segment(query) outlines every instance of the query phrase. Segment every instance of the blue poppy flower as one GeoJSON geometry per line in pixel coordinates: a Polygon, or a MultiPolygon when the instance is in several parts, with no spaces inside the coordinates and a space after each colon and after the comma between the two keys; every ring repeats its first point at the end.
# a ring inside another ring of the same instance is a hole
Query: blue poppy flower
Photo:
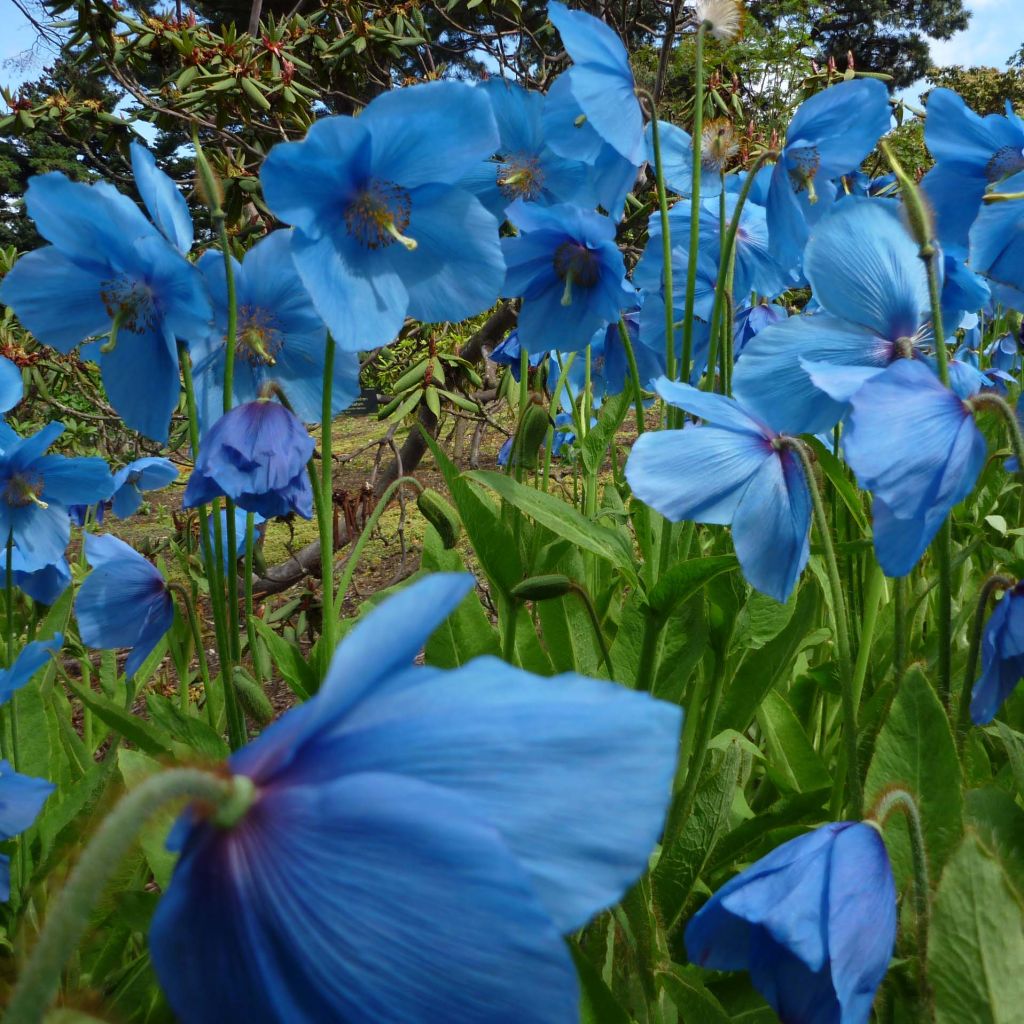
{"type": "Polygon", "coordinates": [[[0,705],[6,704],[14,693],[28,683],[34,674],[50,662],[52,657],[58,654],[63,644],[63,635],[57,632],[51,639],[29,642],[18,654],[12,666],[0,670],[0,705]]]}
{"type": "Polygon", "coordinates": [[[158,457],[145,457],[133,461],[115,472],[114,477],[114,490],[111,500],[111,505],[114,515],[122,519],[130,516],[141,506],[144,491],[159,490],[169,486],[178,476],[178,468],[166,458],[158,457]]]}
{"type": "Polygon", "coordinates": [[[783,305],[761,301],[750,306],[745,306],[736,313],[734,320],[734,354],[737,359],[749,342],[768,326],[785,321],[789,316],[788,310],[783,305]]]}
{"type": "Polygon", "coordinates": [[[479,658],[451,672],[412,665],[413,659],[433,630],[458,606],[474,583],[467,575],[430,574],[380,605],[346,634],[319,694],[283,717],[230,759],[230,768],[255,782],[255,801],[236,826],[222,828],[193,810],[180,826],[181,856],[153,919],[149,940],[153,963],[176,1015],[195,1024],[231,1019],[309,1024],[329,1020],[411,1024],[445,1021],[562,1024],[579,1018],[576,975],[562,935],[580,928],[595,912],[615,902],[642,872],[660,832],[672,783],[681,710],[612,684],[570,675],[543,679],[491,658],[479,658]]]}
{"type": "Polygon", "coordinates": [[[44,605],[52,605],[69,586],[72,578],[70,568],[66,558],[62,557],[52,564],[33,569],[26,569],[24,557],[18,547],[12,549],[12,575],[14,584],[33,600],[44,605]]]}
{"type": "Polygon", "coordinates": [[[800,460],[792,451],[777,444],[779,434],[743,409],[735,400],[661,378],[655,389],[668,402],[706,420],[706,425],[645,433],[636,440],[626,465],[626,476],[634,495],[670,520],[732,525],[733,543],[744,575],[753,587],[785,603],[809,557],[810,496],[800,460]]]}
{"type": "MultiPolygon", "coordinates": [[[[109,332],[117,322],[116,340],[90,346],[84,354],[99,361],[106,394],[127,425],[154,440],[166,441],[171,416],[178,403],[180,388],[176,339],[191,340],[205,336],[212,312],[196,268],[146,219],[135,203],[106,183],[78,184],[55,172],[31,178],[24,202],[40,234],[53,244],[23,255],[0,285],[0,301],[14,309],[20,320],[40,341],[67,353],[84,341],[109,332]]],[[[169,231],[173,227],[164,187],[154,186],[155,176],[148,177],[144,190],[157,189],[163,198],[151,196],[169,231]]]]}
{"type": "MultiPolygon", "coordinates": [[[[274,231],[247,251],[241,263],[233,260],[237,315],[237,338],[233,377],[233,404],[255,401],[271,381],[281,388],[297,415],[305,422],[318,422],[322,415],[322,393],[327,331],[302,282],[291,257],[291,231],[274,231]]],[[[197,263],[212,298],[214,313],[214,331],[194,346],[194,373],[201,424],[204,429],[222,415],[228,309],[225,265],[221,253],[207,250],[197,263]]],[[[335,351],[330,409],[335,417],[353,402],[359,393],[359,358],[353,351],[335,351]]]]}
{"type": "MultiPolygon", "coordinates": [[[[592,395],[597,403],[632,387],[629,364],[617,321],[596,332],[591,342],[591,379],[592,395]]],[[[639,343],[640,323],[638,312],[630,312],[623,317],[637,364],[641,388],[653,391],[654,383],[665,374],[665,359],[664,346],[659,352],[639,343]]],[[[572,393],[581,394],[585,383],[585,360],[578,357],[569,371],[568,383],[572,393]]]]}
{"type": "Polygon", "coordinates": [[[997,603],[985,626],[981,645],[982,671],[973,688],[970,707],[971,720],[977,725],[984,725],[991,722],[1024,675],[1024,584],[1019,582],[1011,589],[1007,590],[997,603]]]}
{"type": "Polygon", "coordinates": [[[874,537],[877,558],[886,575],[897,577],[907,575],[920,558],[952,508],[971,492],[986,458],[986,443],[963,396],[943,386],[933,370],[922,361],[900,360],[864,384],[851,398],[851,409],[842,438],[844,454],[861,487],[873,493],[874,537]]]}
{"type": "Polygon", "coordinates": [[[134,141],[130,147],[131,163],[136,186],[153,223],[168,241],[183,254],[188,253],[194,241],[194,227],[186,199],[170,178],[158,168],[155,158],[147,148],[134,141]]]}
{"type": "MultiPolygon", "coordinates": [[[[970,261],[973,268],[987,277],[995,297],[1004,304],[1024,312],[1024,200],[1010,200],[984,204],[970,230],[970,261]]],[[[997,193],[1018,193],[1024,191],[1024,171],[1006,180],[999,188],[992,190],[997,193]]]]}
{"type": "Polygon", "coordinates": [[[936,164],[925,176],[922,184],[934,211],[938,236],[949,246],[967,247],[969,232],[982,204],[982,197],[988,187],[1024,169],[1024,124],[1007,101],[1006,117],[995,114],[982,117],[969,108],[958,94],[943,87],[928,91],[924,134],[926,144],[936,164]]]}
{"type": "Polygon", "coordinates": [[[589,123],[602,138],[635,167],[639,167],[646,157],[643,127],[643,115],[635,93],[635,83],[625,48],[615,31],[600,20],[582,11],[571,11],[556,0],[548,4],[548,14],[574,64],[567,73],[572,94],[589,123]]]}
{"type": "Polygon", "coordinates": [[[29,438],[20,438],[0,452],[0,549],[11,541],[20,553],[24,570],[31,571],[53,564],[62,559],[70,537],[69,507],[76,504],[92,504],[110,496],[115,485],[106,463],[99,457],[72,458],[44,453],[64,430],[63,424],[54,421],[29,438]]]}
{"type": "Polygon", "coordinates": [[[92,569],[79,588],[74,604],[81,639],[86,646],[100,650],[131,648],[125,667],[125,675],[132,678],[172,625],[174,616],[173,602],[165,580],[159,570],[127,544],[112,535],[86,534],[84,540],[86,557],[92,569]]]}
{"type": "MultiPolygon", "coordinates": [[[[660,217],[657,213],[650,217],[648,242],[631,275],[634,285],[649,295],[656,294],[664,300],[664,257],[660,217]]],[[[718,271],[718,254],[706,246],[698,249],[694,299],[694,314],[702,320],[709,321],[712,315],[718,271]]],[[[688,238],[688,216],[685,231],[674,230],[670,222],[670,236],[672,240],[671,263],[674,296],[673,305],[681,320],[685,305],[689,261],[688,238]]]]}
{"type": "MultiPolygon", "coordinates": [[[[49,780],[22,775],[16,772],[7,760],[0,760],[0,841],[8,841],[29,828],[37,818],[46,800],[56,787],[49,780]]],[[[0,901],[7,901],[10,897],[10,857],[0,854],[0,901]]]]}
{"type": "Polygon", "coordinates": [[[501,240],[508,269],[503,292],[508,297],[522,297],[517,330],[520,343],[532,353],[543,350],[574,351],[584,349],[598,329],[618,319],[621,310],[635,305],[636,294],[626,281],[622,254],[615,242],[615,224],[605,216],[565,204],[541,208],[517,202],[510,217],[520,230],[518,236],[501,240]]]}
{"type": "Polygon", "coordinates": [[[926,273],[915,243],[899,218],[898,207],[885,201],[850,197],[835,205],[814,229],[804,255],[804,271],[823,312],[795,316],[763,330],[746,345],[736,365],[732,388],[738,400],[786,432],[815,434],[830,429],[844,415],[851,393],[901,356],[909,355],[931,338],[929,293],[926,273]]]}
{"type": "Polygon", "coordinates": [[[783,844],[721,887],[690,921],[684,934],[689,959],[712,970],[748,970],[753,983],[784,1022],[791,1024],[867,1024],[877,988],[886,973],[895,943],[897,924],[896,892],[889,859],[880,832],[870,824],[848,821],[831,823],[783,844]]]}
{"type": "Polygon", "coordinates": [[[490,101],[499,135],[499,146],[493,159],[479,165],[471,171],[465,182],[488,210],[500,220],[504,219],[508,207],[518,199],[548,205],[571,201],[583,206],[597,206],[597,200],[591,193],[592,169],[580,159],[569,159],[555,153],[546,143],[543,123],[544,95],[498,78],[493,78],[476,86],[485,93],[490,101]]]}
{"type": "Polygon", "coordinates": [[[183,507],[195,507],[225,496],[234,500],[239,508],[270,518],[295,513],[307,519],[312,517],[312,492],[307,467],[314,448],[313,440],[296,416],[276,401],[255,401],[238,406],[222,416],[202,438],[198,457],[183,498],[183,507]]]}
{"type": "Polygon", "coordinates": [[[785,145],[773,170],[767,198],[767,220],[776,259],[785,270],[797,267],[812,224],[830,207],[836,190],[831,180],[856,168],[872,150],[881,136],[888,131],[891,121],[887,87],[880,81],[871,79],[854,79],[828,88],[802,103],[790,121],[785,145]]]}
{"type": "MultiPolygon", "coordinates": [[[[637,315],[639,323],[638,339],[640,346],[652,352],[663,362],[666,351],[666,323],[664,301],[661,293],[644,291],[641,295],[642,305],[637,315]]],[[[707,320],[694,317],[692,323],[692,361],[690,383],[697,383],[706,370],[710,341],[710,325],[707,320]]],[[[678,305],[674,308],[675,352],[677,360],[681,357],[685,309],[678,305]]],[[[697,279],[699,295],[706,278],[700,270],[697,279]]],[[[704,269],[710,266],[709,262],[704,269]]]]}
{"type": "Polygon", "coordinates": [[[1008,373],[1015,373],[1019,371],[1021,366],[1021,351],[1018,339],[1012,332],[1007,331],[994,340],[986,347],[985,352],[993,368],[1008,373]]]}
{"type": "MultiPolygon", "coordinates": [[[[681,196],[692,195],[693,169],[693,150],[692,137],[686,131],[670,122],[659,120],[658,126],[663,178],[667,189],[681,196]]],[[[716,159],[716,152],[707,145],[709,134],[716,130],[713,122],[702,135],[701,172],[700,192],[702,196],[716,197],[722,192],[722,174],[725,164],[724,160],[716,159]]],[[[653,171],[655,165],[652,125],[648,123],[645,133],[648,161],[653,171]]],[[[729,148],[728,156],[734,155],[737,150],[729,148]]]]}
{"type": "MultiPolygon", "coordinates": [[[[514,328],[491,352],[488,358],[499,365],[508,365],[516,382],[520,381],[521,353],[518,331],[514,328]]],[[[539,350],[529,355],[528,360],[531,368],[537,368],[547,355],[545,351],[539,350]]]]}
{"type": "Polygon", "coordinates": [[[582,197],[569,197],[576,205],[601,207],[617,222],[622,216],[627,194],[634,188],[638,174],[638,167],[605,141],[590,124],[573,95],[569,75],[568,71],[556,78],[545,95],[542,117],[546,146],[563,159],[583,161],[589,168],[588,186],[582,197]]]}
{"type": "Polygon", "coordinates": [[[384,92],[367,105],[358,118],[337,115],[316,121],[303,141],[278,144],[268,153],[260,172],[267,204],[277,217],[295,227],[291,250],[298,272],[318,311],[343,351],[357,351],[389,343],[399,332],[406,316],[429,322],[464,319],[489,308],[498,297],[504,271],[496,219],[461,182],[468,171],[490,158],[500,145],[491,106],[484,91],[449,80],[384,92]]]}

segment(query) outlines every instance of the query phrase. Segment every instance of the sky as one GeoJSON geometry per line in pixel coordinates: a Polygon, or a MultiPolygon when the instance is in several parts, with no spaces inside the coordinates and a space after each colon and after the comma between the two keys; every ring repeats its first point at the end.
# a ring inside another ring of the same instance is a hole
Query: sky
{"type": "MultiPolygon", "coordinates": [[[[946,41],[933,41],[931,50],[934,63],[938,65],[957,64],[965,66],[992,66],[1002,69],[1011,55],[1024,43],[1024,0],[967,0],[966,5],[972,14],[969,29],[946,41]]],[[[34,43],[35,31],[11,0],[0,0],[0,83],[13,87],[26,79],[37,77],[50,55],[44,47],[39,50],[34,61],[22,70],[8,63],[19,58],[34,43]]],[[[912,87],[902,95],[913,102],[922,90],[918,87],[912,87]]]]}

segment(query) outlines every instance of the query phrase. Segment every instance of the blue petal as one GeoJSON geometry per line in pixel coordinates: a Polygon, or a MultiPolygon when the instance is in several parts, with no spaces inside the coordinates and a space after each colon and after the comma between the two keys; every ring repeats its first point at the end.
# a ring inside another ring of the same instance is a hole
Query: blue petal
{"type": "Polygon", "coordinates": [[[569,73],[565,72],[554,79],[544,99],[544,107],[542,119],[546,143],[552,151],[562,158],[577,160],[592,165],[608,146],[584,115],[573,94],[569,73]]]}
{"type": "Polygon", "coordinates": [[[626,476],[634,495],[672,521],[690,520],[705,523],[730,524],[749,483],[766,460],[774,458],[769,443],[759,436],[715,427],[690,426],[683,430],[646,432],[635,441],[626,466],[626,476]]]}
{"type": "Polygon", "coordinates": [[[54,564],[33,570],[26,569],[24,558],[19,549],[15,548],[13,552],[12,564],[14,584],[39,604],[53,605],[71,583],[71,572],[66,558],[61,558],[54,564]]]}
{"type": "Polygon", "coordinates": [[[744,576],[755,588],[781,602],[787,601],[808,559],[811,500],[802,468],[796,456],[789,450],[766,459],[743,493],[732,522],[733,541],[744,576]]]}
{"type": "Polygon", "coordinates": [[[7,412],[19,403],[23,396],[23,382],[21,369],[14,363],[5,357],[0,356],[0,413],[7,412]]]}
{"type": "Polygon", "coordinates": [[[137,188],[152,219],[163,235],[182,253],[187,253],[191,248],[194,236],[193,224],[185,198],[168,176],[158,168],[154,157],[148,149],[134,141],[130,147],[133,172],[137,188]]]}
{"type": "Polygon", "coordinates": [[[372,100],[360,114],[358,123],[369,130],[372,140],[372,172],[374,176],[410,189],[429,184],[456,185],[466,168],[487,159],[501,148],[497,125],[486,93],[467,84],[453,81],[436,81],[410,87],[385,91],[372,100]]]}
{"type": "Polygon", "coordinates": [[[53,656],[58,654],[63,644],[63,635],[57,632],[51,639],[28,643],[18,655],[13,665],[7,669],[0,670],[0,704],[6,703],[15,692],[29,682],[33,675],[44,666],[49,664],[53,656]]]}
{"type": "Polygon", "coordinates": [[[803,268],[815,296],[828,313],[867,328],[880,337],[894,341],[904,337],[914,338],[922,322],[922,311],[929,308],[928,285],[924,265],[918,254],[918,247],[900,219],[896,205],[869,199],[850,196],[835,205],[814,228],[805,250],[803,268]]]}
{"type": "Polygon", "coordinates": [[[0,840],[8,840],[30,827],[38,816],[47,798],[56,788],[52,783],[44,779],[25,776],[14,771],[12,766],[7,760],[0,760],[0,840]]]}
{"type": "Polygon", "coordinates": [[[43,508],[35,504],[12,508],[4,504],[0,506],[0,520],[5,528],[0,528],[0,538],[9,532],[9,537],[20,551],[27,571],[35,571],[57,562],[63,558],[70,538],[70,524],[67,511],[61,506],[56,504],[43,508]]]}
{"type": "Polygon", "coordinates": [[[767,327],[748,342],[736,364],[732,388],[738,401],[782,432],[815,434],[833,427],[846,411],[846,401],[830,397],[831,390],[816,385],[805,366],[807,362],[839,367],[869,367],[875,372],[886,367],[892,361],[892,346],[865,329],[827,314],[793,316],[767,327]]]}
{"type": "Polygon", "coordinates": [[[756,435],[762,438],[770,436],[763,424],[748,414],[735,399],[712,392],[703,391],[685,383],[674,382],[663,376],[655,384],[655,389],[666,402],[699,417],[707,422],[728,430],[756,435]]]}
{"type": "Polygon", "coordinates": [[[886,576],[897,578],[905,576],[911,571],[923,555],[946,517],[945,507],[930,508],[922,515],[909,518],[897,518],[881,498],[875,497],[872,508],[874,546],[877,560],[886,576]]]}
{"type": "Polygon", "coordinates": [[[833,845],[828,896],[828,942],[833,986],[844,1015],[853,1020],[867,1020],[878,987],[888,968],[895,943],[897,896],[886,848],[879,832],[869,824],[857,823],[837,835],[833,845]]]}
{"type": "Polygon", "coordinates": [[[672,786],[682,716],[680,709],[607,683],[570,675],[549,679],[534,676],[490,658],[481,658],[447,674],[413,668],[385,691],[368,693],[361,705],[352,709],[329,739],[318,740],[316,753],[304,756],[295,776],[305,784],[328,782],[338,763],[351,772],[379,772],[410,777],[457,792],[473,804],[475,817],[492,824],[529,874],[533,886],[560,933],[578,929],[600,910],[616,901],[646,868],[648,856],[658,840],[672,786]],[[642,745],[628,742],[640,734],[646,738],[642,745]]]}
{"type": "Polygon", "coordinates": [[[65,506],[80,504],[89,505],[110,497],[114,489],[114,482],[106,462],[99,457],[81,457],[71,458],[59,455],[47,455],[39,458],[33,464],[35,471],[41,474],[43,485],[40,497],[46,501],[54,501],[65,506]]]}
{"type": "Polygon", "coordinates": [[[122,331],[113,350],[101,356],[101,375],[109,399],[128,427],[155,441],[167,441],[171,417],[178,405],[180,390],[178,357],[172,342],[158,329],[139,334],[122,331]]]}
{"type": "Polygon", "coordinates": [[[512,1020],[559,1024],[578,1018],[576,977],[568,951],[515,860],[492,827],[473,819],[473,804],[436,787],[388,775],[363,774],[318,787],[280,787],[264,791],[243,822],[232,830],[203,827],[184,853],[154,918],[150,938],[154,965],[177,1015],[196,1024],[221,1024],[226,1018],[262,1023],[317,1024],[329,1020],[411,1024],[451,1021],[481,1024],[512,1020]]]}

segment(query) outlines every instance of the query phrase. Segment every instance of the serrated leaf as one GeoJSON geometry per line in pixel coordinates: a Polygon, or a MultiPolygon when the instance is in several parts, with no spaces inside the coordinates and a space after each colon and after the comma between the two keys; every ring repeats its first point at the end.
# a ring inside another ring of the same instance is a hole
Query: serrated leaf
{"type": "Polygon", "coordinates": [[[317,674],[306,660],[298,646],[284,639],[269,625],[257,616],[252,621],[259,635],[267,645],[272,660],[284,680],[300,700],[306,701],[318,688],[317,674]]]}
{"type": "Polygon", "coordinates": [[[775,690],[767,693],[756,715],[767,745],[769,754],[767,771],[772,779],[780,788],[801,793],[811,793],[828,788],[832,781],[827,768],[813,747],[796,715],[783,696],[775,690]]]}

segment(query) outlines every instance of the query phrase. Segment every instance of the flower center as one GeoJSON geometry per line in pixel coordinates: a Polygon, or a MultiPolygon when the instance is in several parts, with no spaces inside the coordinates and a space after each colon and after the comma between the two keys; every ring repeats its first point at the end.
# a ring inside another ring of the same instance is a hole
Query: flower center
{"type": "Polygon", "coordinates": [[[236,356],[243,359],[251,365],[275,365],[277,354],[283,346],[283,337],[277,325],[276,317],[260,307],[246,305],[239,308],[239,324],[236,347],[236,356]]]}
{"type": "Polygon", "coordinates": [[[814,203],[818,200],[814,186],[814,179],[820,165],[820,155],[816,147],[810,146],[796,148],[788,154],[788,171],[795,192],[807,191],[809,202],[814,203]]]}
{"type": "Polygon", "coordinates": [[[993,183],[1001,180],[1024,169],[1024,150],[1018,147],[1008,145],[1000,148],[993,154],[986,166],[986,177],[989,182],[993,183]]]}
{"type": "Polygon", "coordinates": [[[119,330],[127,330],[137,334],[144,333],[155,325],[157,318],[157,312],[155,299],[151,290],[145,283],[124,277],[101,283],[100,298],[113,322],[116,318],[119,330]]]}
{"type": "Polygon", "coordinates": [[[373,180],[354,196],[345,209],[344,218],[349,234],[368,249],[376,249],[386,247],[398,241],[410,251],[416,248],[417,243],[403,234],[410,222],[411,204],[409,193],[398,185],[385,181],[373,180]]]}
{"type": "Polygon", "coordinates": [[[739,150],[732,123],[724,119],[715,119],[706,124],[702,130],[701,155],[701,165],[704,170],[719,173],[724,170],[728,162],[739,150]]]}
{"type": "Polygon", "coordinates": [[[589,289],[598,282],[600,266],[597,254],[584,245],[574,241],[567,241],[558,246],[554,253],[553,262],[556,275],[566,283],[561,302],[564,307],[572,303],[572,289],[574,285],[589,289]]]}
{"type": "Polygon", "coordinates": [[[523,154],[516,154],[499,164],[497,176],[497,184],[503,195],[510,200],[521,198],[528,201],[535,200],[539,197],[543,189],[543,175],[537,157],[523,154]]]}
{"type": "Polygon", "coordinates": [[[30,476],[20,473],[9,478],[6,484],[3,497],[5,502],[10,506],[17,507],[24,507],[30,504],[36,504],[43,508],[47,507],[46,503],[42,502],[39,497],[43,488],[43,479],[38,476],[30,476]]]}

